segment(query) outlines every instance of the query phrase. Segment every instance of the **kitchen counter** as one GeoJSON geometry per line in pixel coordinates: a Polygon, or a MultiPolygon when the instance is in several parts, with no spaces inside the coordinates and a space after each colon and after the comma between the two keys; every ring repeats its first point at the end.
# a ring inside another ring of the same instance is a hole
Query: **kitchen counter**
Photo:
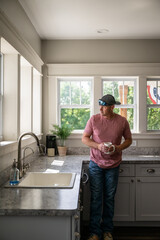
{"type": "MultiPolygon", "coordinates": [[[[39,157],[33,162],[32,162],[30,167],[29,172],[38,172],[53,171],[53,170],[61,172],[72,172],[76,173],[76,177],[73,189],[56,189],[46,188],[48,189],[40,188],[39,189],[33,188],[18,188],[12,187],[8,188],[2,187],[0,189],[0,215],[13,216],[68,216],[72,215],[77,211],[78,205],[78,201],[80,185],[81,172],[82,166],[82,162],[89,161],[89,155],[68,155],[65,157],[46,157],[48,156],[39,157]],[[58,165],[53,165],[54,161],[55,160],[61,161],[62,166],[58,165]]],[[[135,164],[144,163],[160,163],[160,156],[148,155],[123,155],[123,159],[122,163],[137,163],[135,164]]]]}

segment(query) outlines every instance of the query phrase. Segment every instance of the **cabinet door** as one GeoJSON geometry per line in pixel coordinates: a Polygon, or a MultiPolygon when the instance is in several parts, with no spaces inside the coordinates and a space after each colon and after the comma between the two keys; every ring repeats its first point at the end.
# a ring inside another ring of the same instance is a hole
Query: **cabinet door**
{"type": "Polygon", "coordinates": [[[134,220],[135,202],[135,181],[133,177],[119,177],[119,181],[115,198],[115,208],[114,221],[132,221],[134,220]]]}
{"type": "Polygon", "coordinates": [[[136,220],[139,221],[160,221],[160,177],[137,177],[136,186],[136,193],[137,191],[136,198],[136,205],[137,203],[136,210],[136,220]]]}

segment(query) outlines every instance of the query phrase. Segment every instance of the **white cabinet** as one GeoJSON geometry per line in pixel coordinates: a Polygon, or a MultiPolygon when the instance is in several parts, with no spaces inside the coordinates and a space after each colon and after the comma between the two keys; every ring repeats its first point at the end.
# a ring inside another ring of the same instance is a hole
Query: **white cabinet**
{"type": "Polygon", "coordinates": [[[159,164],[121,164],[120,169],[120,173],[118,186],[116,195],[115,200],[115,210],[114,221],[133,221],[137,222],[141,221],[160,221],[160,168],[159,164]]]}
{"type": "Polygon", "coordinates": [[[115,198],[115,208],[114,221],[134,221],[134,217],[135,199],[135,179],[134,181],[133,177],[120,177],[119,180],[117,192],[115,198]]]}
{"type": "Polygon", "coordinates": [[[51,239],[58,240],[62,239],[67,240],[79,240],[80,238],[79,219],[79,211],[77,211],[77,213],[72,216],[17,216],[0,216],[0,239],[4,239],[21,240],[21,239],[26,240],[30,239],[31,240],[36,240],[34,239],[42,240],[47,239],[47,240],[51,239]]]}
{"type": "Polygon", "coordinates": [[[136,220],[139,221],[160,221],[160,168],[159,164],[139,164],[141,165],[136,165],[136,220]]]}

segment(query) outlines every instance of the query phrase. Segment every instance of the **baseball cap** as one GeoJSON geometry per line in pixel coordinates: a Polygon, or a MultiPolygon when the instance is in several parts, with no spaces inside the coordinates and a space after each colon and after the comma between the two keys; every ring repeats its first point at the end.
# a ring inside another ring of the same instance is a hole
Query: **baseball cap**
{"type": "Polygon", "coordinates": [[[99,105],[106,106],[116,105],[114,104],[119,105],[121,104],[121,103],[117,101],[116,102],[114,97],[115,96],[113,96],[109,94],[106,95],[105,95],[100,99],[99,100],[99,105]]]}

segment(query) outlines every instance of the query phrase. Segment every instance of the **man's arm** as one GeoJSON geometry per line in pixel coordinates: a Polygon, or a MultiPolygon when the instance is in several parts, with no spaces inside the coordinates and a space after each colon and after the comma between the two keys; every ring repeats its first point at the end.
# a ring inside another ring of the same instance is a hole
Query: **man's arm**
{"type": "Polygon", "coordinates": [[[119,145],[115,145],[115,150],[118,152],[120,152],[125,149],[129,147],[132,143],[132,138],[127,138],[129,139],[125,139],[125,141],[121,144],[119,145]]]}
{"type": "Polygon", "coordinates": [[[98,149],[101,151],[102,151],[102,145],[104,144],[99,144],[94,141],[90,138],[91,136],[91,135],[85,132],[84,131],[82,138],[82,142],[89,147],[93,148],[98,149]]]}

